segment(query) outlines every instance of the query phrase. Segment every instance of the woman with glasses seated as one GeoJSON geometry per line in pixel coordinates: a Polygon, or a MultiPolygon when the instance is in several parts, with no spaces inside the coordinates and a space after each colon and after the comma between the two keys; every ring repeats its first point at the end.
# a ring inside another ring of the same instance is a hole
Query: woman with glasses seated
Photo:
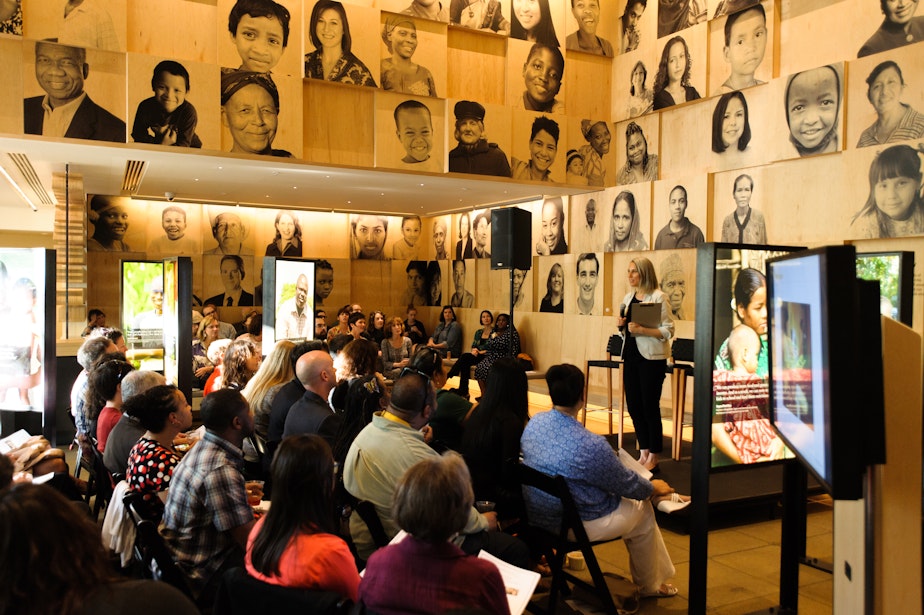
{"type": "Polygon", "coordinates": [[[248,538],[245,562],[247,572],[256,579],[274,585],[312,590],[336,592],[345,598],[356,601],[360,579],[354,559],[345,541],[338,536],[333,501],[336,466],[329,445],[319,436],[310,433],[283,438],[272,463],[272,474],[274,489],[273,505],[264,517],[257,521],[248,538]]]}

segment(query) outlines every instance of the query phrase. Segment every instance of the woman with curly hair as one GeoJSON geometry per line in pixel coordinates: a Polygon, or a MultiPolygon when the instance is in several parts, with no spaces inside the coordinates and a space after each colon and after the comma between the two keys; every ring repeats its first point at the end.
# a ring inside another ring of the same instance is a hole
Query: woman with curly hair
{"type": "Polygon", "coordinates": [[[251,378],[255,375],[261,364],[261,357],[252,343],[247,340],[238,339],[232,342],[225,354],[222,364],[222,381],[221,388],[232,388],[239,391],[243,390],[251,378]]]}
{"type": "Polygon", "coordinates": [[[662,109],[685,102],[700,99],[701,95],[690,83],[691,60],[687,43],[683,37],[675,36],[669,40],[663,49],[654,86],[653,110],[662,109]]]}

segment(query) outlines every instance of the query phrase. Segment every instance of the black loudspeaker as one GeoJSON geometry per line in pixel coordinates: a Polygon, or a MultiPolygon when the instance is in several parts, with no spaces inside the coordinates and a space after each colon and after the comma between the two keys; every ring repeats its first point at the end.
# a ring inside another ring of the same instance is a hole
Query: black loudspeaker
{"type": "Polygon", "coordinates": [[[531,213],[526,210],[514,207],[499,209],[494,209],[491,213],[492,230],[491,269],[507,269],[514,268],[528,271],[531,267],[531,213]]]}

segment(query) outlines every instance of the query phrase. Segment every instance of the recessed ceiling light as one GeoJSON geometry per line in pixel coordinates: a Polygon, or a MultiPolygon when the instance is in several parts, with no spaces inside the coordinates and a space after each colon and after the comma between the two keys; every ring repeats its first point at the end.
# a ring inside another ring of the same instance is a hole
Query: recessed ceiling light
{"type": "Polygon", "coordinates": [[[420,183],[419,185],[420,187],[424,187],[425,185],[424,183],[420,183]]]}
{"type": "Polygon", "coordinates": [[[218,168],[217,166],[218,170],[222,170],[223,168],[223,166],[218,166],[218,168]]]}
{"type": "Polygon", "coordinates": [[[279,175],[279,171],[278,170],[275,170],[271,172],[273,176],[277,176],[279,175]]]}
{"type": "Polygon", "coordinates": [[[385,195],[385,193],[383,192],[379,194],[381,195],[380,196],[384,197],[385,195]]]}
{"type": "Polygon", "coordinates": [[[353,202],[349,200],[348,199],[347,204],[351,204],[353,202]]]}
{"type": "Polygon", "coordinates": [[[271,195],[267,194],[266,193],[265,198],[270,198],[270,196],[271,195]]]}
{"type": "Polygon", "coordinates": [[[199,178],[194,178],[194,181],[197,182],[199,181],[199,178]]]}
{"type": "Polygon", "coordinates": [[[325,175],[326,180],[327,179],[330,179],[330,175],[325,175]]]}

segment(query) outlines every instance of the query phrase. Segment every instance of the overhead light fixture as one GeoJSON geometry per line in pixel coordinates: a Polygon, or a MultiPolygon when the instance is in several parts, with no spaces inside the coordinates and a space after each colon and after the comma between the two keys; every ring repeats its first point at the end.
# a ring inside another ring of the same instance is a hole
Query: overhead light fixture
{"type": "Polygon", "coordinates": [[[4,167],[0,164],[0,172],[19,195],[30,207],[34,212],[38,212],[38,208],[35,204],[26,194],[13,179],[4,167]]]}

